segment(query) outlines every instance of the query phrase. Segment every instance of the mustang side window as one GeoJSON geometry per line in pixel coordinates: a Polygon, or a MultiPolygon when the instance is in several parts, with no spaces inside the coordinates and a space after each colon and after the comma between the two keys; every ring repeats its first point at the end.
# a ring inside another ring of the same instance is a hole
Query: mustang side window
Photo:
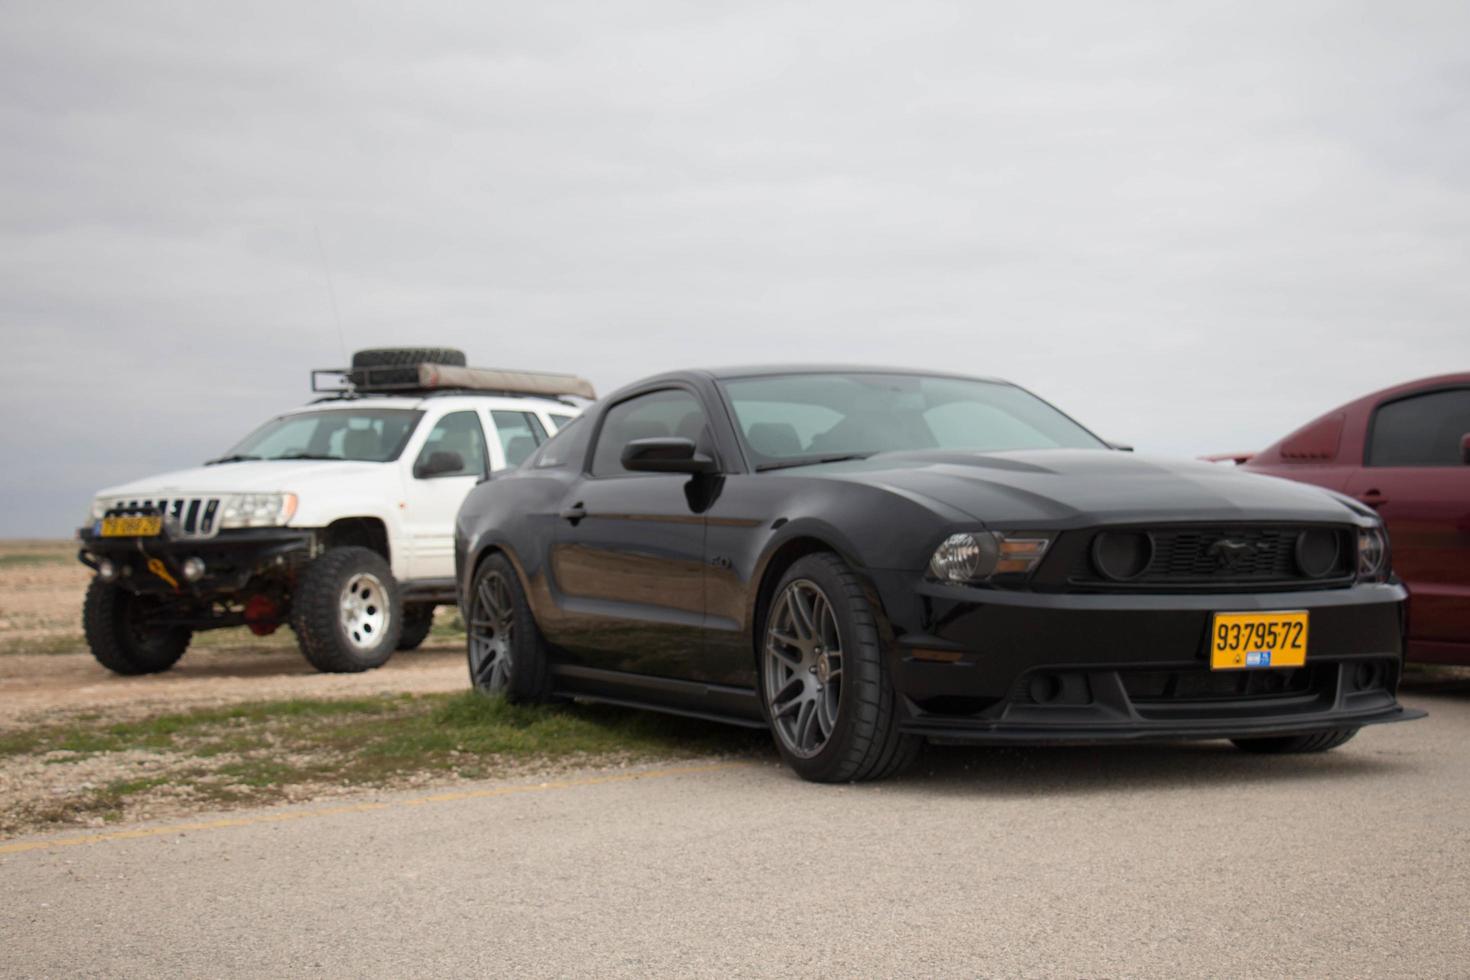
{"type": "Polygon", "coordinates": [[[584,458],[590,431],[588,423],[583,422],[581,415],[570,419],[534,454],[529,465],[534,468],[556,469],[571,466],[580,466],[584,458]]]}
{"type": "Polygon", "coordinates": [[[634,397],[607,410],[593,456],[592,476],[615,476],[627,473],[620,462],[623,449],[629,442],[639,439],[679,437],[689,439],[699,445],[705,442],[705,414],[698,400],[690,393],[682,389],[667,389],[634,397]]]}
{"type": "Polygon", "coordinates": [[[1381,406],[1373,416],[1367,465],[1378,467],[1433,467],[1462,465],[1461,440],[1470,430],[1470,389],[1451,389],[1407,397],[1381,406]]]}
{"type": "Polygon", "coordinates": [[[491,416],[509,468],[518,467],[535,452],[537,446],[546,441],[547,436],[539,419],[532,413],[505,410],[491,410],[491,416]]]}
{"type": "Polygon", "coordinates": [[[462,411],[447,414],[436,423],[415,462],[414,472],[419,478],[459,476],[482,476],[486,471],[487,454],[482,427],[474,411],[462,411]]]}

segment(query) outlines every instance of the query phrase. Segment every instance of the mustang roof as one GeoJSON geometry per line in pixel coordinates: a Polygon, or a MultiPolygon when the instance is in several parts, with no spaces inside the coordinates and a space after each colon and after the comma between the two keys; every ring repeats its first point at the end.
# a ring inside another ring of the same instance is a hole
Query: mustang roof
{"type": "Polygon", "coordinates": [[[1013,384],[1005,379],[951,371],[908,367],[841,364],[796,364],[747,365],[700,369],[700,373],[722,380],[735,378],[803,374],[888,374],[928,376],[969,379],[1004,384],[1013,384]]]}

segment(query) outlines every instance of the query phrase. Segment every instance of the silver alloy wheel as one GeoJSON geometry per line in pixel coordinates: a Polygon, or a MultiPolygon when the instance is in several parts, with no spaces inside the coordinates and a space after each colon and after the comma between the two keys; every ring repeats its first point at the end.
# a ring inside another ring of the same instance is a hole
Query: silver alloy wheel
{"type": "Polygon", "coordinates": [[[828,598],[817,584],[805,578],[790,582],[775,599],[767,621],[763,681],[772,724],[784,747],[798,757],[809,758],[822,751],[834,731],[841,702],[843,653],[836,615],[828,598]]]}
{"type": "Polygon", "coordinates": [[[340,597],[340,618],[343,630],[349,642],[358,649],[369,649],[377,645],[388,630],[389,619],[388,594],[381,580],[373,574],[364,572],[351,575],[340,597]]]}
{"type": "Polygon", "coordinates": [[[507,582],[499,572],[491,571],[478,581],[469,627],[469,652],[472,677],[477,688],[488,693],[502,693],[510,686],[513,667],[514,608],[507,582]]]}

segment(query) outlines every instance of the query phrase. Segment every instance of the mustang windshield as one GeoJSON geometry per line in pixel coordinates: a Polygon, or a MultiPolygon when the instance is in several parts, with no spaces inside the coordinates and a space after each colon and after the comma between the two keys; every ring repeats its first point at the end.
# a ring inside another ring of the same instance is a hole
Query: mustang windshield
{"type": "Polygon", "coordinates": [[[407,409],[342,409],[294,413],[276,418],[262,426],[213,463],[224,463],[248,460],[321,459],[385,462],[397,459],[423,412],[407,409]]]}
{"type": "Polygon", "coordinates": [[[1107,448],[1103,442],[1049,404],[1011,384],[968,379],[904,374],[852,374],[818,373],[741,378],[724,381],[725,391],[757,467],[765,469],[873,455],[881,452],[925,449],[991,451],[1057,448],[1107,448]]]}

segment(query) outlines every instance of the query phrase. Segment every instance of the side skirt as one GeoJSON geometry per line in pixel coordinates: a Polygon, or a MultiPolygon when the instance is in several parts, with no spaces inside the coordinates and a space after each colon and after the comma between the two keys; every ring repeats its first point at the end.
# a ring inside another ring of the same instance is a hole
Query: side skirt
{"type": "Polygon", "coordinates": [[[556,694],[584,700],[650,710],[757,729],[767,728],[756,691],[750,689],[634,674],[575,665],[561,664],[552,667],[556,694]]]}

